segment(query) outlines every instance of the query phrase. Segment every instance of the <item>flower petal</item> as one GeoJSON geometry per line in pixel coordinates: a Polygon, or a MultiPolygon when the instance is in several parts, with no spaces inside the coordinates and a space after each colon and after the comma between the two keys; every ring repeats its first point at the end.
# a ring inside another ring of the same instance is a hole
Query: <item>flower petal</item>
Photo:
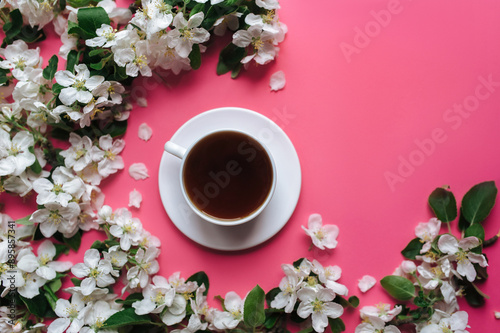
{"type": "Polygon", "coordinates": [[[129,168],[129,175],[136,180],[143,180],[149,177],[147,168],[144,163],[133,163],[129,168]]]}
{"type": "Polygon", "coordinates": [[[140,207],[142,200],[142,194],[135,189],[129,193],[129,202],[128,206],[131,207],[140,208],[140,207]]]}
{"type": "Polygon", "coordinates": [[[271,75],[270,80],[270,87],[272,91],[276,91],[280,90],[284,88],[286,83],[285,73],[282,71],[278,71],[271,75]]]}
{"type": "Polygon", "coordinates": [[[138,134],[139,138],[145,141],[147,141],[151,138],[152,134],[152,130],[146,123],[142,123],[139,127],[138,134]]]}
{"type": "Polygon", "coordinates": [[[373,287],[376,283],[376,279],[373,277],[369,275],[365,275],[359,280],[358,281],[358,286],[360,290],[364,293],[373,287]]]}

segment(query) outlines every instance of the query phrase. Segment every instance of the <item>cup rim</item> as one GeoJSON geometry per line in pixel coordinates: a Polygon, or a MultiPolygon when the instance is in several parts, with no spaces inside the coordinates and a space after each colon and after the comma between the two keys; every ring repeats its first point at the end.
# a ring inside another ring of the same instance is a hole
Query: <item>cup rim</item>
{"type": "Polygon", "coordinates": [[[179,176],[181,191],[185,200],[193,212],[195,213],[203,219],[211,223],[222,226],[234,226],[243,224],[252,220],[260,214],[267,206],[271,200],[274,194],[277,180],[277,173],[274,159],[270,151],[264,143],[253,135],[239,129],[227,128],[223,128],[208,132],[197,139],[187,148],[181,163],[179,176]],[[242,218],[233,220],[221,219],[208,215],[196,207],[187,194],[183,179],[184,167],[188,156],[194,146],[200,141],[206,137],[215,133],[221,132],[225,132],[228,131],[241,133],[250,137],[259,143],[263,147],[269,158],[273,174],[271,186],[266,198],[257,209],[250,214],[242,218]]]}

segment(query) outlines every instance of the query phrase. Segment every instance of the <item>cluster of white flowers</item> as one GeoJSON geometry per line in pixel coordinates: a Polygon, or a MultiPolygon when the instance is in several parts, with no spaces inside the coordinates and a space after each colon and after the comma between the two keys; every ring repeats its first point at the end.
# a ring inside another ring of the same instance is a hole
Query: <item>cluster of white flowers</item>
{"type": "MultiPolygon", "coordinates": [[[[407,278],[426,292],[434,292],[442,296],[442,300],[434,303],[435,312],[429,320],[417,325],[417,332],[440,332],[447,328],[446,332],[466,332],[468,316],[466,312],[459,310],[457,297],[463,294],[462,288],[456,282],[465,279],[470,282],[474,282],[478,276],[474,264],[484,267],[488,266],[485,255],[471,251],[480,246],[481,242],[477,237],[471,236],[459,240],[449,233],[440,235],[441,223],[437,218],[432,218],[427,222],[420,222],[415,229],[415,234],[422,244],[421,254],[416,256],[416,260],[404,260],[393,274],[407,278]]],[[[360,325],[356,332],[375,332],[393,319],[401,310],[400,306],[390,311],[387,304],[378,307],[378,312],[371,311],[376,307],[366,307],[361,310],[361,315],[367,322],[360,325]],[[372,326],[373,330],[367,328],[372,326]]],[[[395,326],[389,324],[383,332],[400,332],[395,326]]]]}
{"type": "Polygon", "coordinates": [[[313,329],[317,332],[323,332],[328,324],[328,318],[339,318],[343,313],[343,308],[340,304],[333,302],[336,295],[348,296],[348,289],[337,281],[341,276],[341,268],[337,266],[332,266],[324,267],[316,260],[310,261],[304,258],[297,267],[289,264],[283,264],[282,269],[285,274],[279,285],[280,291],[271,303],[271,307],[279,309],[283,309],[287,313],[291,313],[294,309],[297,300],[300,301],[297,311],[298,315],[303,318],[311,317],[313,329]]]}
{"type": "MultiPolygon", "coordinates": [[[[233,44],[239,47],[251,49],[249,53],[241,62],[246,65],[253,60],[258,64],[266,64],[273,60],[279,52],[279,48],[277,45],[283,41],[288,30],[286,25],[279,21],[276,11],[279,7],[278,1],[269,1],[265,3],[261,1],[262,7],[267,9],[267,13],[263,15],[258,15],[251,13],[245,17],[245,22],[249,27],[244,30],[239,30],[234,33],[233,38],[233,44]]],[[[259,6],[259,1],[256,2],[259,6]]]]}

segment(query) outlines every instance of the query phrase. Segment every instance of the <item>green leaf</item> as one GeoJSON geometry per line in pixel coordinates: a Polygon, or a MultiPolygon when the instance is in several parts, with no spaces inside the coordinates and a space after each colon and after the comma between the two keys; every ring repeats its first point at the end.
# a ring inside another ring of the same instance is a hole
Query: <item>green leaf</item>
{"type": "Polygon", "coordinates": [[[244,321],[247,326],[252,327],[257,327],[265,323],[265,312],[264,308],[265,294],[264,290],[258,285],[250,291],[245,300],[244,307],[244,321]]]}
{"type": "Polygon", "coordinates": [[[190,276],[187,280],[188,281],[198,282],[197,283],[199,288],[202,285],[204,285],[206,289],[203,295],[207,295],[209,287],[209,279],[207,275],[204,271],[200,271],[190,276]]]}
{"type": "Polygon", "coordinates": [[[77,13],[78,21],[78,25],[88,34],[88,38],[97,37],[96,30],[102,26],[102,24],[110,25],[110,20],[105,10],[101,7],[90,7],[88,8],[80,8],[77,13]]]}
{"type": "Polygon", "coordinates": [[[118,303],[131,306],[133,303],[144,299],[144,297],[142,293],[132,293],[134,294],[130,294],[125,300],[121,300],[121,299],[116,300],[116,303],[118,303]]]}
{"type": "Polygon", "coordinates": [[[192,50],[189,56],[191,67],[195,70],[199,69],[201,65],[201,54],[199,44],[194,44],[192,48],[192,50]]]}
{"type": "MultiPolygon", "coordinates": [[[[74,73],[74,68],[77,63],[78,63],[79,58],[79,54],[76,50],[72,50],[68,53],[67,58],[67,62],[66,69],[71,72],[74,73]]],[[[53,89],[54,87],[57,83],[53,85],[53,89]]],[[[61,89],[63,88],[61,85],[61,89]]]]}
{"type": "Polygon", "coordinates": [[[333,319],[332,318],[328,318],[329,323],[332,333],[337,333],[344,332],[346,329],[345,325],[342,319],[341,318],[337,318],[333,319]]]}
{"type": "Polygon", "coordinates": [[[393,297],[398,300],[402,301],[406,301],[412,299],[415,295],[415,287],[411,281],[406,278],[400,276],[390,275],[383,278],[380,282],[383,288],[393,297]]]}
{"type": "Polygon", "coordinates": [[[349,297],[348,301],[352,307],[356,308],[358,307],[360,302],[358,297],[356,296],[352,296],[350,297],[349,297]]]}
{"type": "Polygon", "coordinates": [[[77,287],[81,285],[82,280],[81,280],[77,278],[71,278],[71,281],[75,287],[77,287]]]}
{"type": "Polygon", "coordinates": [[[62,287],[62,283],[61,279],[56,279],[52,281],[48,284],[48,285],[50,289],[53,293],[56,293],[62,287]]]}
{"type": "Polygon", "coordinates": [[[485,297],[483,296],[481,292],[479,292],[477,288],[475,288],[473,284],[467,281],[464,281],[464,290],[465,298],[468,303],[471,307],[480,307],[484,305],[485,303],[485,297]]]}
{"type": "Polygon", "coordinates": [[[269,308],[271,308],[271,303],[275,298],[281,291],[282,290],[278,287],[276,287],[272,289],[266,294],[266,302],[269,308]]]}
{"type": "Polygon", "coordinates": [[[443,188],[436,188],[429,197],[428,202],[433,211],[438,219],[443,222],[450,222],[456,219],[457,215],[457,207],[455,198],[453,193],[443,188]]]}
{"type": "Polygon", "coordinates": [[[220,75],[227,73],[231,71],[237,67],[242,59],[246,56],[247,52],[245,48],[238,47],[231,43],[225,47],[221,52],[219,56],[219,60],[217,66],[217,74],[220,75]]]}
{"type": "Polygon", "coordinates": [[[75,8],[84,7],[88,6],[90,4],[91,0],[68,0],[67,3],[71,6],[75,8]]]}
{"type": "Polygon", "coordinates": [[[29,226],[34,224],[34,222],[30,221],[31,215],[31,214],[27,216],[26,216],[15,221],[18,224],[29,226]]]}
{"type": "Polygon", "coordinates": [[[59,258],[62,254],[68,254],[69,252],[69,247],[63,244],[55,243],[54,244],[54,245],[56,249],[56,253],[54,259],[55,260],[59,258]]]}
{"type": "Polygon", "coordinates": [[[423,244],[419,238],[414,238],[414,239],[410,241],[408,245],[401,252],[401,253],[404,257],[408,259],[415,260],[417,255],[420,255],[420,252],[423,246],[423,244]]]}
{"type": "Polygon", "coordinates": [[[19,9],[14,9],[9,14],[10,21],[8,21],[3,25],[3,29],[5,33],[5,37],[1,46],[4,47],[7,45],[12,43],[21,32],[22,27],[23,23],[23,19],[19,9]]]}
{"type": "Polygon", "coordinates": [[[113,137],[115,137],[123,135],[126,131],[128,123],[126,119],[125,121],[116,121],[112,122],[105,126],[102,130],[103,135],[108,134],[109,134],[113,137]]]}
{"type": "Polygon", "coordinates": [[[18,38],[26,42],[27,43],[32,43],[42,41],[46,39],[46,36],[44,31],[36,26],[32,27],[28,25],[21,27],[21,32],[18,36],[18,38]]]}
{"type": "MultiPolygon", "coordinates": [[[[55,310],[57,299],[58,301],[58,297],[55,294],[55,293],[50,286],[51,285],[45,285],[44,284],[43,289],[45,292],[43,293],[52,310],[55,310]]],[[[59,287],[60,289],[61,282],[60,280],[56,280],[54,281],[59,281],[59,287]]],[[[57,284],[56,283],[55,288],[57,288],[57,284]]]]}
{"type": "Polygon", "coordinates": [[[459,230],[463,231],[469,227],[471,225],[469,221],[466,220],[463,213],[463,209],[461,208],[460,207],[460,212],[458,224],[459,230]]]}
{"type": "Polygon", "coordinates": [[[473,186],[465,195],[462,200],[462,209],[465,219],[472,224],[484,221],[491,211],[495,203],[497,193],[497,189],[494,181],[487,181],[473,186]]]}
{"type": "MultiPolygon", "coordinates": [[[[36,157],[34,162],[30,167],[30,169],[37,174],[39,174],[42,172],[42,168],[37,158],[36,157]]],[[[33,154],[35,154],[35,151],[33,146],[31,146],[27,149],[33,154]]]]}
{"type": "Polygon", "coordinates": [[[78,231],[73,237],[69,238],[63,237],[63,243],[67,244],[69,247],[70,248],[76,252],[79,248],[81,243],[81,235],[82,237],[81,231],[78,231]]]}
{"type": "Polygon", "coordinates": [[[108,51],[107,49],[94,49],[96,50],[92,50],[89,52],[89,56],[92,57],[108,51]]]}
{"type": "Polygon", "coordinates": [[[473,224],[465,230],[464,236],[467,237],[472,236],[476,237],[482,241],[483,243],[485,239],[485,231],[482,225],[480,224],[473,224]]]}
{"type": "Polygon", "coordinates": [[[114,314],[105,321],[102,327],[103,330],[110,329],[115,329],[121,327],[135,325],[140,325],[151,324],[151,319],[146,315],[138,315],[135,313],[135,309],[130,307],[120,311],[114,314]]]}
{"type": "Polygon", "coordinates": [[[26,298],[22,296],[19,296],[22,301],[26,306],[29,312],[34,315],[43,319],[49,307],[49,304],[46,298],[43,293],[40,294],[30,299],[26,298]]]}
{"type": "Polygon", "coordinates": [[[275,326],[280,316],[278,313],[272,313],[266,315],[266,319],[264,323],[264,327],[268,330],[269,330],[275,326]]]}

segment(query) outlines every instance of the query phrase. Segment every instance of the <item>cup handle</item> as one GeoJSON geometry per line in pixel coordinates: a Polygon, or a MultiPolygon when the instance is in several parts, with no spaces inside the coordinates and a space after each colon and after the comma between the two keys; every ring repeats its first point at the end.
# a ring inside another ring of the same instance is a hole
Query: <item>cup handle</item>
{"type": "Polygon", "coordinates": [[[169,141],[165,143],[164,150],[169,153],[181,159],[183,159],[187,149],[174,143],[170,141],[169,141]]]}

